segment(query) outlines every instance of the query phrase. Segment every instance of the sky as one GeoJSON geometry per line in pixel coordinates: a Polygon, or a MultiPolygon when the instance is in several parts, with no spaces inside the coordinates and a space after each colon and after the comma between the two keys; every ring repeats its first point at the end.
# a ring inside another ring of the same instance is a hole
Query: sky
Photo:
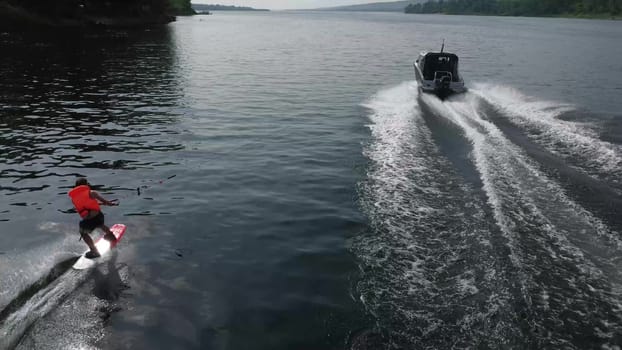
{"type": "Polygon", "coordinates": [[[396,0],[192,0],[193,3],[230,5],[241,6],[246,6],[250,7],[276,10],[289,9],[307,9],[345,5],[361,4],[375,2],[391,2],[396,0]]]}

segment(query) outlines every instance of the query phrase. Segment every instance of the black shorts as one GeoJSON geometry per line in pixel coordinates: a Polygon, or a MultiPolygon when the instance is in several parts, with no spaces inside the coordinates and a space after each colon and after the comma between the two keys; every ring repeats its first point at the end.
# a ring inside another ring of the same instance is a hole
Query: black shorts
{"type": "Polygon", "coordinates": [[[80,234],[85,233],[90,234],[94,229],[104,225],[104,217],[103,213],[100,212],[99,214],[92,218],[83,220],[79,222],[80,234]]]}

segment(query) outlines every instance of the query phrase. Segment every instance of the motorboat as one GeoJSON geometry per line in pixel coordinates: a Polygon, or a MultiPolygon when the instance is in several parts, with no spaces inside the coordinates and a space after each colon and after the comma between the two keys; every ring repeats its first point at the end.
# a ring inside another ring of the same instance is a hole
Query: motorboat
{"type": "Polygon", "coordinates": [[[458,71],[458,65],[459,61],[458,56],[452,53],[444,52],[444,41],[440,52],[422,52],[418,57],[414,64],[415,74],[421,92],[436,94],[440,99],[444,99],[451,95],[466,92],[466,88],[463,80],[458,71]]]}

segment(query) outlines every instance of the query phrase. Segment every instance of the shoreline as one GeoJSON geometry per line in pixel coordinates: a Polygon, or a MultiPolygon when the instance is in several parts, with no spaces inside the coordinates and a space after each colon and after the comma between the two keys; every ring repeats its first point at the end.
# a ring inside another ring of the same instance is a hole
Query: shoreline
{"type": "Polygon", "coordinates": [[[403,14],[410,15],[436,15],[459,16],[470,16],[493,17],[503,17],[526,18],[556,18],[575,19],[598,20],[606,20],[617,21],[622,20],[622,15],[618,15],[614,16],[607,14],[593,14],[589,15],[585,14],[578,15],[574,14],[543,15],[514,15],[496,14],[474,13],[409,13],[407,12],[403,14]]]}

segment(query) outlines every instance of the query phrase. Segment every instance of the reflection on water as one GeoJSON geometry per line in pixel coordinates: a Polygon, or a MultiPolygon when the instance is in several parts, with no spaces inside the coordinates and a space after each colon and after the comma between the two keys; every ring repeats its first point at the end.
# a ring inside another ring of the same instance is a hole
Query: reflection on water
{"type": "MultiPolygon", "coordinates": [[[[3,54],[0,67],[0,195],[4,200],[0,201],[0,247],[6,247],[7,254],[2,256],[0,278],[0,310],[11,305],[41,277],[60,258],[73,255],[86,248],[78,239],[76,215],[66,194],[73,185],[76,176],[87,176],[96,190],[125,202],[123,210],[106,209],[107,221],[118,220],[125,213],[142,210],[136,203],[144,200],[138,188],[146,190],[156,176],[154,169],[164,172],[177,166],[178,157],[162,155],[183,149],[179,139],[178,118],[184,113],[174,38],[168,28],[150,31],[119,31],[84,34],[58,32],[45,35],[28,33],[0,35],[0,50],[3,54]]],[[[16,308],[7,308],[4,316],[0,311],[0,348],[20,342],[27,348],[31,348],[23,333],[81,285],[84,279],[77,280],[64,276],[58,285],[37,292],[39,296],[30,296],[16,308]]],[[[74,338],[60,337],[64,341],[83,341],[96,332],[84,328],[88,323],[79,312],[70,319],[83,324],[68,331],[74,338]]],[[[97,289],[94,296],[101,298],[103,293],[97,289]]],[[[67,327],[65,320],[55,330],[67,327]]],[[[79,306],[91,303],[78,300],[79,306]]],[[[73,347],[60,344],[59,348],[73,347]]]]}
{"type": "Polygon", "coordinates": [[[8,203],[0,203],[0,213],[9,214],[6,205],[30,204],[21,194],[45,191],[41,196],[55,196],[57,191],[63,193],[77,175],[87,176],[99,169],[110,171],[145,169],[175,165],[170,160],[164,161],[156,155],[160,152],[174,151],[184,148],[172,137],[179,132],[174,127],[179,113],[180,97],[179,74],[175,67],[175,45],[169,30],[165,29],[150,31],[120,31],[83,35],[68,33],[51,33],[47,36],[24,34],[3,34],[0,38],[0,49],[3,53],[0,70],[0,193],[13,196],[8,203]],[[40,178],[47,178],[42,186],[40,178]]]}

